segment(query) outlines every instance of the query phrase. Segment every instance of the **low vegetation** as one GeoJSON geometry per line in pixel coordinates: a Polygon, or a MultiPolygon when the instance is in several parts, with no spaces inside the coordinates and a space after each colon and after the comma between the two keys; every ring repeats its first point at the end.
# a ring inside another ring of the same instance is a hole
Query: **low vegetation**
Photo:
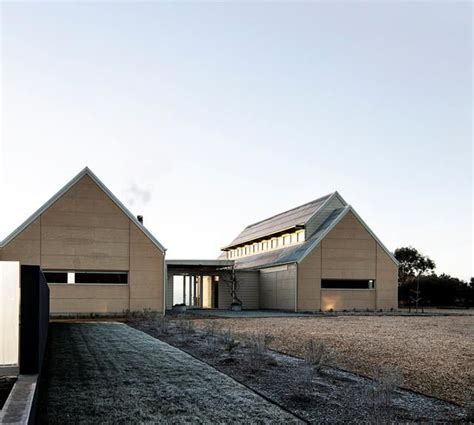
{"type": "MultiPolygon", "coordinates": [[[[171,346],[123,324],[111,323],[53,323],[50,327],[46,366],[42,378],[39,405],[40,423],[50,424],[149,423],[255,423],[270,424],[278,422],[297,423],[297,418],[206,364],[171,346]]],[[[161,332],[166,329],[165,334],[186,332],[191,328],[182,321],[164,329],[158,322],[162,319],[153,318],[147,323],[161,332]]],[[[134,322],[138,324],[138,317],[133,317],[134,322]]]]}
{"type": "Polygon", "coordinates": [[[397,368],[379,367],[380,368],[375,368],[371,374],[373,378],[373,384],[369,389],[367,393],[367,401],[372,421],[376,423],[392,423],[396,420],[393,400],[395,398],[398,387],[402,385],[402,376],[397,368]]]}
{"type": "Polygon", "coordinates": [[[300,348],[300,358],[289,356],[273,350],[278,347],[280,335],[268,327],[255,327],[251,331],[246,319],[204,319],[191,318],[187,326],[182,323],[190,316],[185,315],[169,321],[168,333],[164,334],[161,326],[154,326],[147,320],[130,322],[131,325],[184,350],[201,359],[283,407],[309,423],[387,423],[400,421],[409,422],[460,420],[466,415],[464,409],[449,403],[413,393],[399,388],[402,383],[402,375],[398,369],[390,366],[376,368],[372,362],[372,380],[332,366],[345,366],[339,362],[339,356],[332,344],[315,335],[292,344],[300,348]],[[182,338],[183,329],[193,328],[189,338],[182,338]]]}
{"type": "MultiPolygon", "coordinates": [[[[304,359],[306,342],[311,339],[324,343],[339,367],[364,375],[371,376],[376,366],[398,367],[403,380],[404,387],[465,406],[469,399],[469,390],[474,378],[474,371],[472,367],[474,315],[409,317],[397,316],[341,316],[330,317],[283,317],[261,318],[213,319],[242,339],[256,332],[262,332],[272,336],[269,348],[304,359]]],[[[203,326],[205,321],[196,321],[197,326],[203,326]]]]}

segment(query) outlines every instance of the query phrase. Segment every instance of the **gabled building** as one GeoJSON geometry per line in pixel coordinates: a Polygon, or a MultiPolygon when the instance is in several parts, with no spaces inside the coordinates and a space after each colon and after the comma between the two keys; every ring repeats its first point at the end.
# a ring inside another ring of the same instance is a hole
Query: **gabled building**
{"type": "Polygon", "coordinates": [[[51,314],[121,313],[126,310],[139,310],[148,309],[164,311],[165,249],[137,218],[124,206],[87,166],[13,232],[0,243],[0,260],[12,260],[31,265],[40,265],[44,272],[50,288],[51,314]]]}
{"type": "Polygon", "coordinates": [[[259,271],[259,308],[298,311],[388,309],[397,309],[398,271],[398,262],[357,213],[338,193],[334,193],[248,226],[229,244],[224,247],[220,259],[234,260],[236,269],[259,271]]]}
{"type": "Polygon", "coordinates": [[[235,270],[239,283],[239,298],[246,309],[275,309],[297,311],[388,309],[397,308],[398,262],[349,204],[336,192],[248,226],[229,244],[222,249],[222,255],[216,260],[172,260],[165,262],[165,248],[98,178],[87,166],[22,224],[0,243],[0,260],[18,261],[27,265],[41,265],[49,285],[52,315],[98,313],[102,314],[121,313],[125,311],[149,309],[162,312],[182,303],[195,308],[229,308],[233,301],[229,289],[229,272],[235,270]]]}

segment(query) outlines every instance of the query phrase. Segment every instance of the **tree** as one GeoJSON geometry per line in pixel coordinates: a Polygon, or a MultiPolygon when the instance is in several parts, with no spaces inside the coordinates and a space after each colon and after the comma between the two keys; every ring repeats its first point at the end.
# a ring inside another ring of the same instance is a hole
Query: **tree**
{"type": "Polygon", "coordinates": [[[220,270],[223,271],[221,277],[221,281],[225,283],[229,290],[230,294],[232,298],[232,304],[237,305],[242,305],[242,301],[238,298],[238,292],[240,285],[240,283],[237,277],[235,265],[234,263],[232,266],[226,267],[220,270]]]}
{"type": "Polygon", "coordinates": [[[413,304],[413,295],[418,291],[423,294],[423,306],[449,307],[453,306],[462,307],[472,307],[474,304],[474,286],[462,280],[445,274],[438,275],[432,274],[427,276],[422,276],[418,279],[413,279],[401,284],[399,290],[399,300],[401,305],[408,306],[413,304]]]}
{"type": "Polygon", "coordinates": [[[412,247],[402,247],[396,249],[394,253],[395,258],[399,261],[399,282],[404,283],[417,277],[419,277],[433,271],[436,267],[435,262],[428,257],[423,255],[414,248],[412,247]]]}

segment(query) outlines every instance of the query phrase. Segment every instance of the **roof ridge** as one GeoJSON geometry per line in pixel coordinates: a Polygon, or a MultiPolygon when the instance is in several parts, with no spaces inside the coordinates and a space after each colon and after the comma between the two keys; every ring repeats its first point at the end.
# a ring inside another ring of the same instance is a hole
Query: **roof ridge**
{"type": "Polygon", "coordinates": [[[60,198],[86,175],[90,177],[94,182],[122,211],[129,219],[133,221],[146,236],[164,253],[166,249],[151,233],[147,228],[143,226],[131,212],[125,206],[92,171],[87,165],[58,191],[53,195],[32,214],[0,242],[0,247],[4,247],[23,231],[56,202],[60,198]]]}
{"type": "Polygon", "coordinates": [[[325,195],[321,197],[295,207],[284,211],[274,215],[267,218],[253,223],[247,226],[245,229],[251,228],[251,227],[262,223],[266,221],[270,220],[279,216],[298,209],[321,200],[326,199],[333,195],[333,194],[337,192],[332,192],[332,193],[325,195]]]}

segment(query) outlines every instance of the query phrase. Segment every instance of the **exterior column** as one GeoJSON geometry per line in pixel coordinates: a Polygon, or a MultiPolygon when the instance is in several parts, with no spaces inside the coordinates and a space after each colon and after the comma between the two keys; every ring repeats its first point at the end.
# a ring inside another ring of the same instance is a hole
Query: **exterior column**
{"type": "Polygon", "coordinates": [[[182,275],[183,281],[183,298],[182,302],[185,304],[186,304],[186,276],[184,275],[182,275]]]}

